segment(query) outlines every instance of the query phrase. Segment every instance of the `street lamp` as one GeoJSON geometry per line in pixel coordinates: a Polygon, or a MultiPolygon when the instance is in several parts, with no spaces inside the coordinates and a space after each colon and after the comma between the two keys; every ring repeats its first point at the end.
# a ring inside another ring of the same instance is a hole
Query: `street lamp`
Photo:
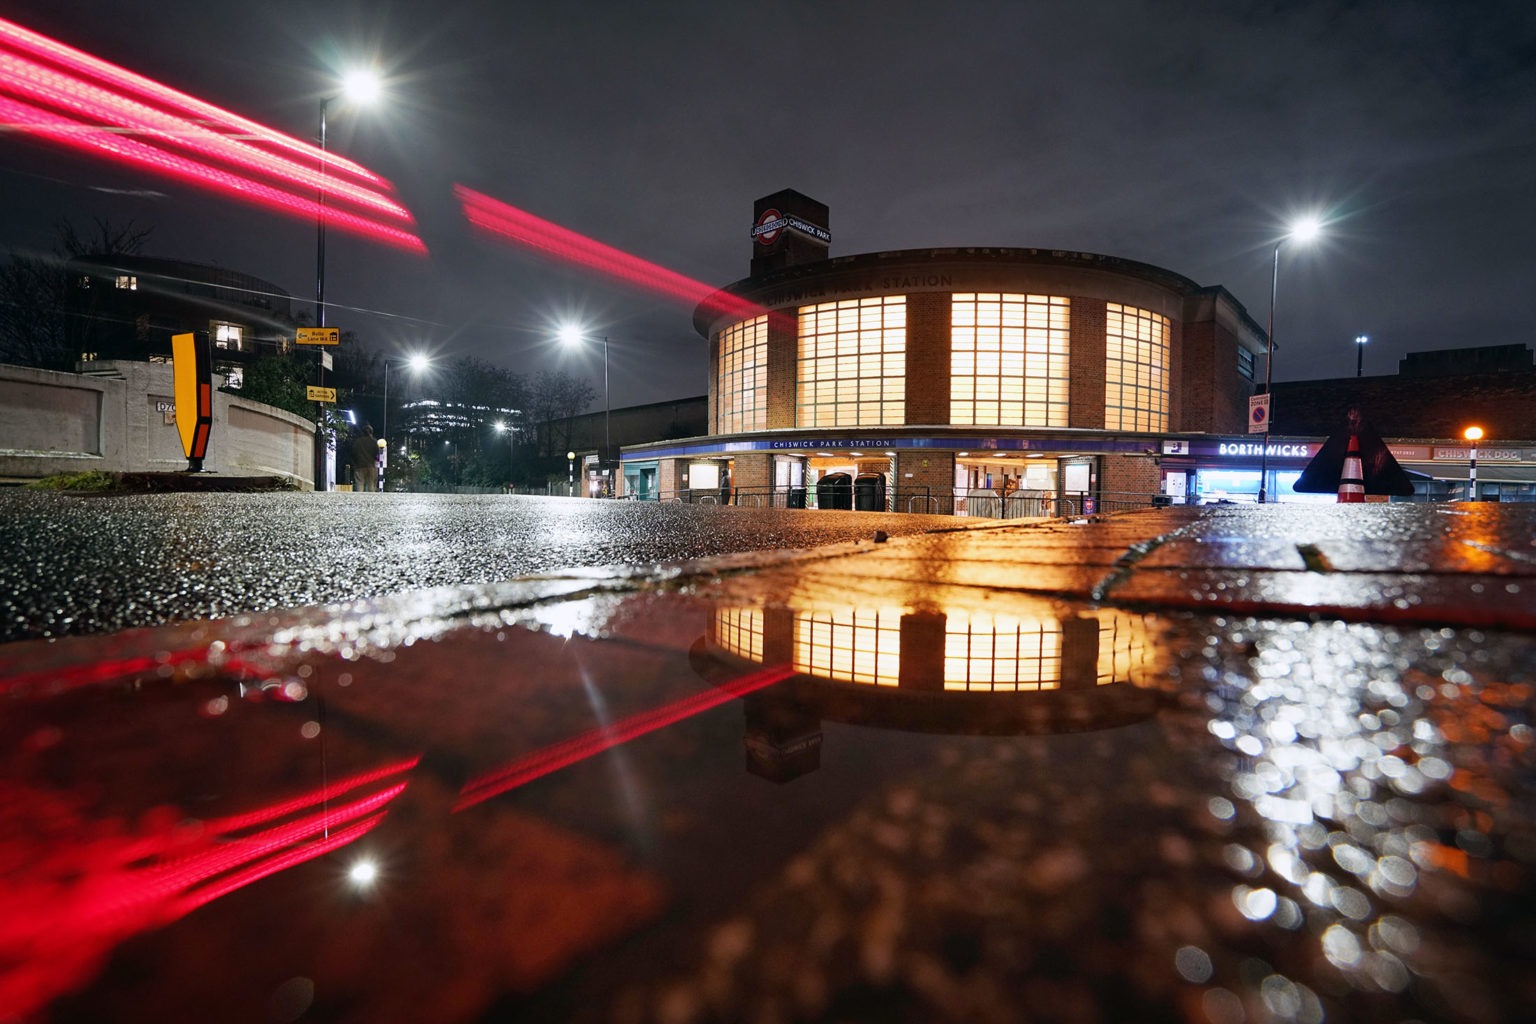
{"type": "Polygon", "coordinates": [[[318,193],[317,240],[316,326],[326,326],[325,300],[325,212],[327,159],[327,111],[331,100],[340,98],[362,106],[370,105],[377,100],[383,86],[377,74],[369,69],[359,69],[345,75],[341,81],[341,90],[338,95],[321,97],[319,108],[319,138],[321,186],[318,193]]]}
{"type": "MultiPolygon", "coordinates": [[[[430,358],[420,352],[403,357],[384,356],[383,413],[381,435],[381,446],[386,451],[385,467],[387,471],[388,412],[389,398],[389,367],[392,362],[401,362],[415,375],[430,366],[430,358]]],[[[383,491],[383,477],[380,481],[380,490],[383,491]]]]}
{"type": "Polygon", "coordinates": [[[1369,339],[1367,335],[1357,335],[1355,341],[1357,348],[1357,379],[1363,375],[1363,351],[1365,346],[1369,339]]]}
{"type": "Polygon", "coordinates": [[[1273,254],[1272,287],[1266,350],[1265,395],[1270,397],[1270,405],[1265,416],[1263,442],[1261,452],[1261,476],[1257,500],[1261,505],[1267,501],[1267,464],[1270,430],[1274,412],[1272,400],[1272,370],[1275,345],[1274,338],[1275,311],[1278,287],[1278,270],[1279,256],[1282,245],[1288,238],[1303,244],[1310,242],[1321,233],[1322,223],[1318,217],[1309,215],[1293,223],[1288,233],[1275,242],[1273,254]]]}
{"type": "Polygon", "coordinates": [[[511,483],[511,478],[515,468],[515,443],[516,427],[499,420],[492,425],[497,433],[507,433],[509,438],[509,488],[511,483]]]}
{"type": "MultiPolygon", "coordinates": [[[[326,96],[321,98],[319,106],[319,186],[317,194],[317,250],[315,319],[317,328],[326,326],[324,289],[325,275],[325,239],[327,152],[327,111],[330,100],[337,97],[326,96]]],[[[340,96],[360,104],[370,103],[378,96],[381,86],[377,75],[370,71],[360,70],[348,74],[342,79],[340,96]]],[[[317,401],[315,459],[315,484],[317,489],[328,490],[330,482],[321,478],[326,476],[322,440],[323,434],[324,404],[317,401]]],[[[324,386],[324,362],[317,362],[317,384],[324,386]]]]}
{"type": "MultiPolygon", "coordinates": [[[[601,339],[603,349],[605,411],[605,428],[603,452],[603,461],[609,460],[611,439],[610,429],[611,407],[611,395],[609,383],[608,338],[604,335],[601,339]]],[[[559,331],[560,340],[568,348],[578,347],[583,341],[585,336],[582,328],[576,325],[568,324],[562,326],[559,331]]]]}
{"type": "Polygon", "coordinates": [[[1463,436],[1470,444],[1469,479],[1468,500],[1477,502],[1477,485],[1476,481],[1477,459],[1477,449],[1478,441],[1483,438],[1484,432],[1482,428],[1477,426],[1470,426],[1464,430],[1463,436]]]}
{"type": "Polygon", "coordinates": [[[574,497],[574,463],[575,455],[574,451],[567,451],[568,465],[568,496],[574,497]]]}

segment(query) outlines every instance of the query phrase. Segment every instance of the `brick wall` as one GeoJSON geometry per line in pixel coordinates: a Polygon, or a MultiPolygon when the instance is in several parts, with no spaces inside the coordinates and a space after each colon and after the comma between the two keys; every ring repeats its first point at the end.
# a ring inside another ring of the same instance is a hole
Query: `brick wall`
{"type": "Polygon", "coordinates": [[[916,425],[948,424],[950,417],[950,395],[951,295],[946,292],[919,292],[907,295],[906,382],[906,423],[916,425]]]}
{"type": "Polygon", "coordinates": [[[1160,488],[1160,471],[1154,459],[1149,457],[1131,457],[1120,455],[1106,455],[1102,464],[1100,486],[1106,500],[1113,501],[1124,495],[1146,495],[1157,493],[1160,488]]]}
{"type": "Polygon", "coordinates": [[[1070,376],[1068,425],[1075,428],[1101,429],[1105,427],[1106,365],[1106,304],[1104,300],[1079,296],[1070,296],[1069,370],[1070,376]]]}
{"type": "MultiPolygon", "coordinates": [[[[951,511],[949,504],[953,491],[955,457],[953,453],[944,451],[902,450],[897,452],[893,510],[900,512],[908,511],[909,498],[915,494],[927,493],[939,499],[938,511],[944,513],[951,511]]],[[[913,507],[913,511],[926,511],[926,503],[921,500],[913,507]]]]}
{"type": "Polygon", "coordinates": [[[793,428],[796,424],[796,388],[798,369],[798,318],[792,310],[771,313],[768,317],[767,334],[767,376],[768,386],[767,409],[767,424],[769,429],[793,428]]]}
{"type": "Polygon", "coordinates": [[[738,492],[756,492],[764,495],[773,485],[773,461],[771,453],[737,453],[733,459],[731,477],[732,487],[738,492]]]}

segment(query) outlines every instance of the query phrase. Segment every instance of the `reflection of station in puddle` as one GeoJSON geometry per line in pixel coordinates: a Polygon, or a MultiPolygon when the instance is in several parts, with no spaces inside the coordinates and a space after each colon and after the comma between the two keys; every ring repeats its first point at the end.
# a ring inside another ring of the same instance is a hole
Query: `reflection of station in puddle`
{"type": "Polygon", "coordinates": [[[718,609],[696,665],[705,677],[727,680],[751,664],[788,665],[795,674],[785,682],[745,698],[748,771],[784,782],[819,768],[823,721],[932,733],[1010,735],[1074,732],[1117,727],[1150,718],[1161,702],[1160,691],[1136,684],[1155,668],[1156,650],[1145,615],[1108,609],[1071,609],[1042,602],[1027,615],[996,614],[971,608],[829,607],[810,609],[777,606],[718,609]]]}

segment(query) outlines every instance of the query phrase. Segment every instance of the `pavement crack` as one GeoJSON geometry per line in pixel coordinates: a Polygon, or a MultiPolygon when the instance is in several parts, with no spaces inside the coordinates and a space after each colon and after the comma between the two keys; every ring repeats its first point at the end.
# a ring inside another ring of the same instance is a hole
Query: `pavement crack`
{"type": "Polygon", "coordinates": [[[1100,602],[1106,599],[1110,590],[1130,576],[1136,564],[1159,547],[1183,533],[1188,526],[1132,545],[1113,562],[1111,571],[1092,588],[1090,595],[1093,601],[1100,602]]]}

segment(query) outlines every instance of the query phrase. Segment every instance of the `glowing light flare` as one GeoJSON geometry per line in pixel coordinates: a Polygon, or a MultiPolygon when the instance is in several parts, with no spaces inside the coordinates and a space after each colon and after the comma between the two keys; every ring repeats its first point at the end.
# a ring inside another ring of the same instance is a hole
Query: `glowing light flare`
{"type": "Polygon", "coordinates": [[[1465,429],[1462,436],[1467,440],[1475,443],[1484,437],[1484,432],[1482,428],[1477,426],[1470,426],[1465,429]]]}
{"type": "Polygon", "coordinates": [[[750,674],[652,710],[634,714],[608,726],[594,729],[567,740],[526,754],[498,770],[484,774],[466,783],[454,807],[456,813],[607,750],[783,680],[794,674],[794,670],[785,666],[775,666],[750,674]]]}
{"type": "MultiPolygon", "coordinates": [[[[382,821],[388,804],[407,787],[401,780],[336,807],[325,806],[318,812],[245,836],[229,833],[286,816],[294,810],[328,804],[328,797],[397,775],[417,763],[412,757],[251,813],[208,822],[197,832],[170,831],[121,836],[77,819],[73,823],[86,841],[58,841],[39,850],[30,837],[0,837],[0,854],[30,871],[13,871],[6,883],[6,913],[0,916],[0,1004],[25,1019],[96,973],[114,946],[135,934],[167,924],[200,907],[263,878],[337,850],[365,836],[382,821]]],[[[32,814],[48,812],[54,820],[69,822],[75,811],[47,793],[13,788],[6,796],[32,814]]]]}
{"type": "MultiPolygon", "coordinates": [[[[259,206],[315,220],[322,210],[316,199],[301,196],[164,151],[120,134],[54,114],[37,107],[0,97],[0,121],[75,149],[112,157],[124,163],[236,197],[259,206]]],[[[325,223],[405,250],[424,254],[427,248],[415,234],[361,217],[346,211],[325,208],[325,223]]]]}
{"type": "Polygon", "coordinates": [[[462,204],[465,216],[474,227],[558,259],[594,269],[620,280],[736,318],[746,319],[767,314],[765,308],[605,244],[461,185],[455,185],[455,192],[462,204]]]}
{"type": "Polygon", "coordinates": [[[388,195],[389,182],[356,164],[74,50],[0,19],[0,91],[12,98],[0,97],[0,116],[7,125],[65,146],[101,155],[307,219],[321,215],[323,197],[325,221],[341,229],[416,252],[426,248],[411,230],[412,214],[388,195]],[[356,209],[337,210],[339,203],[356,209]]]}
{"type": "MultiPolygon", "coordinates": [[[[46,60],[62,68],[86,75],[124,91],[123,95],[134,95],[196,119],[221,124],[233,132],[274,148],[292,152],[306,162],[318,165],[322,154],[317,146],[304,142],[71,47],[0,18],[0,46],[7,46],[16,52],[46,60]]],[[[325,154],[327,170],[340,172],[369,184],[387,188],[390,184],[377,174],[343,157],[325,154]]]]}
{"type": "Polygon", "coordinates": [[[0,53],[0,84],[24,98],[105,128],[115,127],[246,169],[255,170],[308,190],[324,191],[330,199],[347,201],[408,224],[413,219],[407,209],[380,192],[322,174],[318,166],[300,163],[262,151],[242,140],[220,134],[203,125],[161,112],[137,100],[123,97],[52,71],[18,57],[0,53]]]}

